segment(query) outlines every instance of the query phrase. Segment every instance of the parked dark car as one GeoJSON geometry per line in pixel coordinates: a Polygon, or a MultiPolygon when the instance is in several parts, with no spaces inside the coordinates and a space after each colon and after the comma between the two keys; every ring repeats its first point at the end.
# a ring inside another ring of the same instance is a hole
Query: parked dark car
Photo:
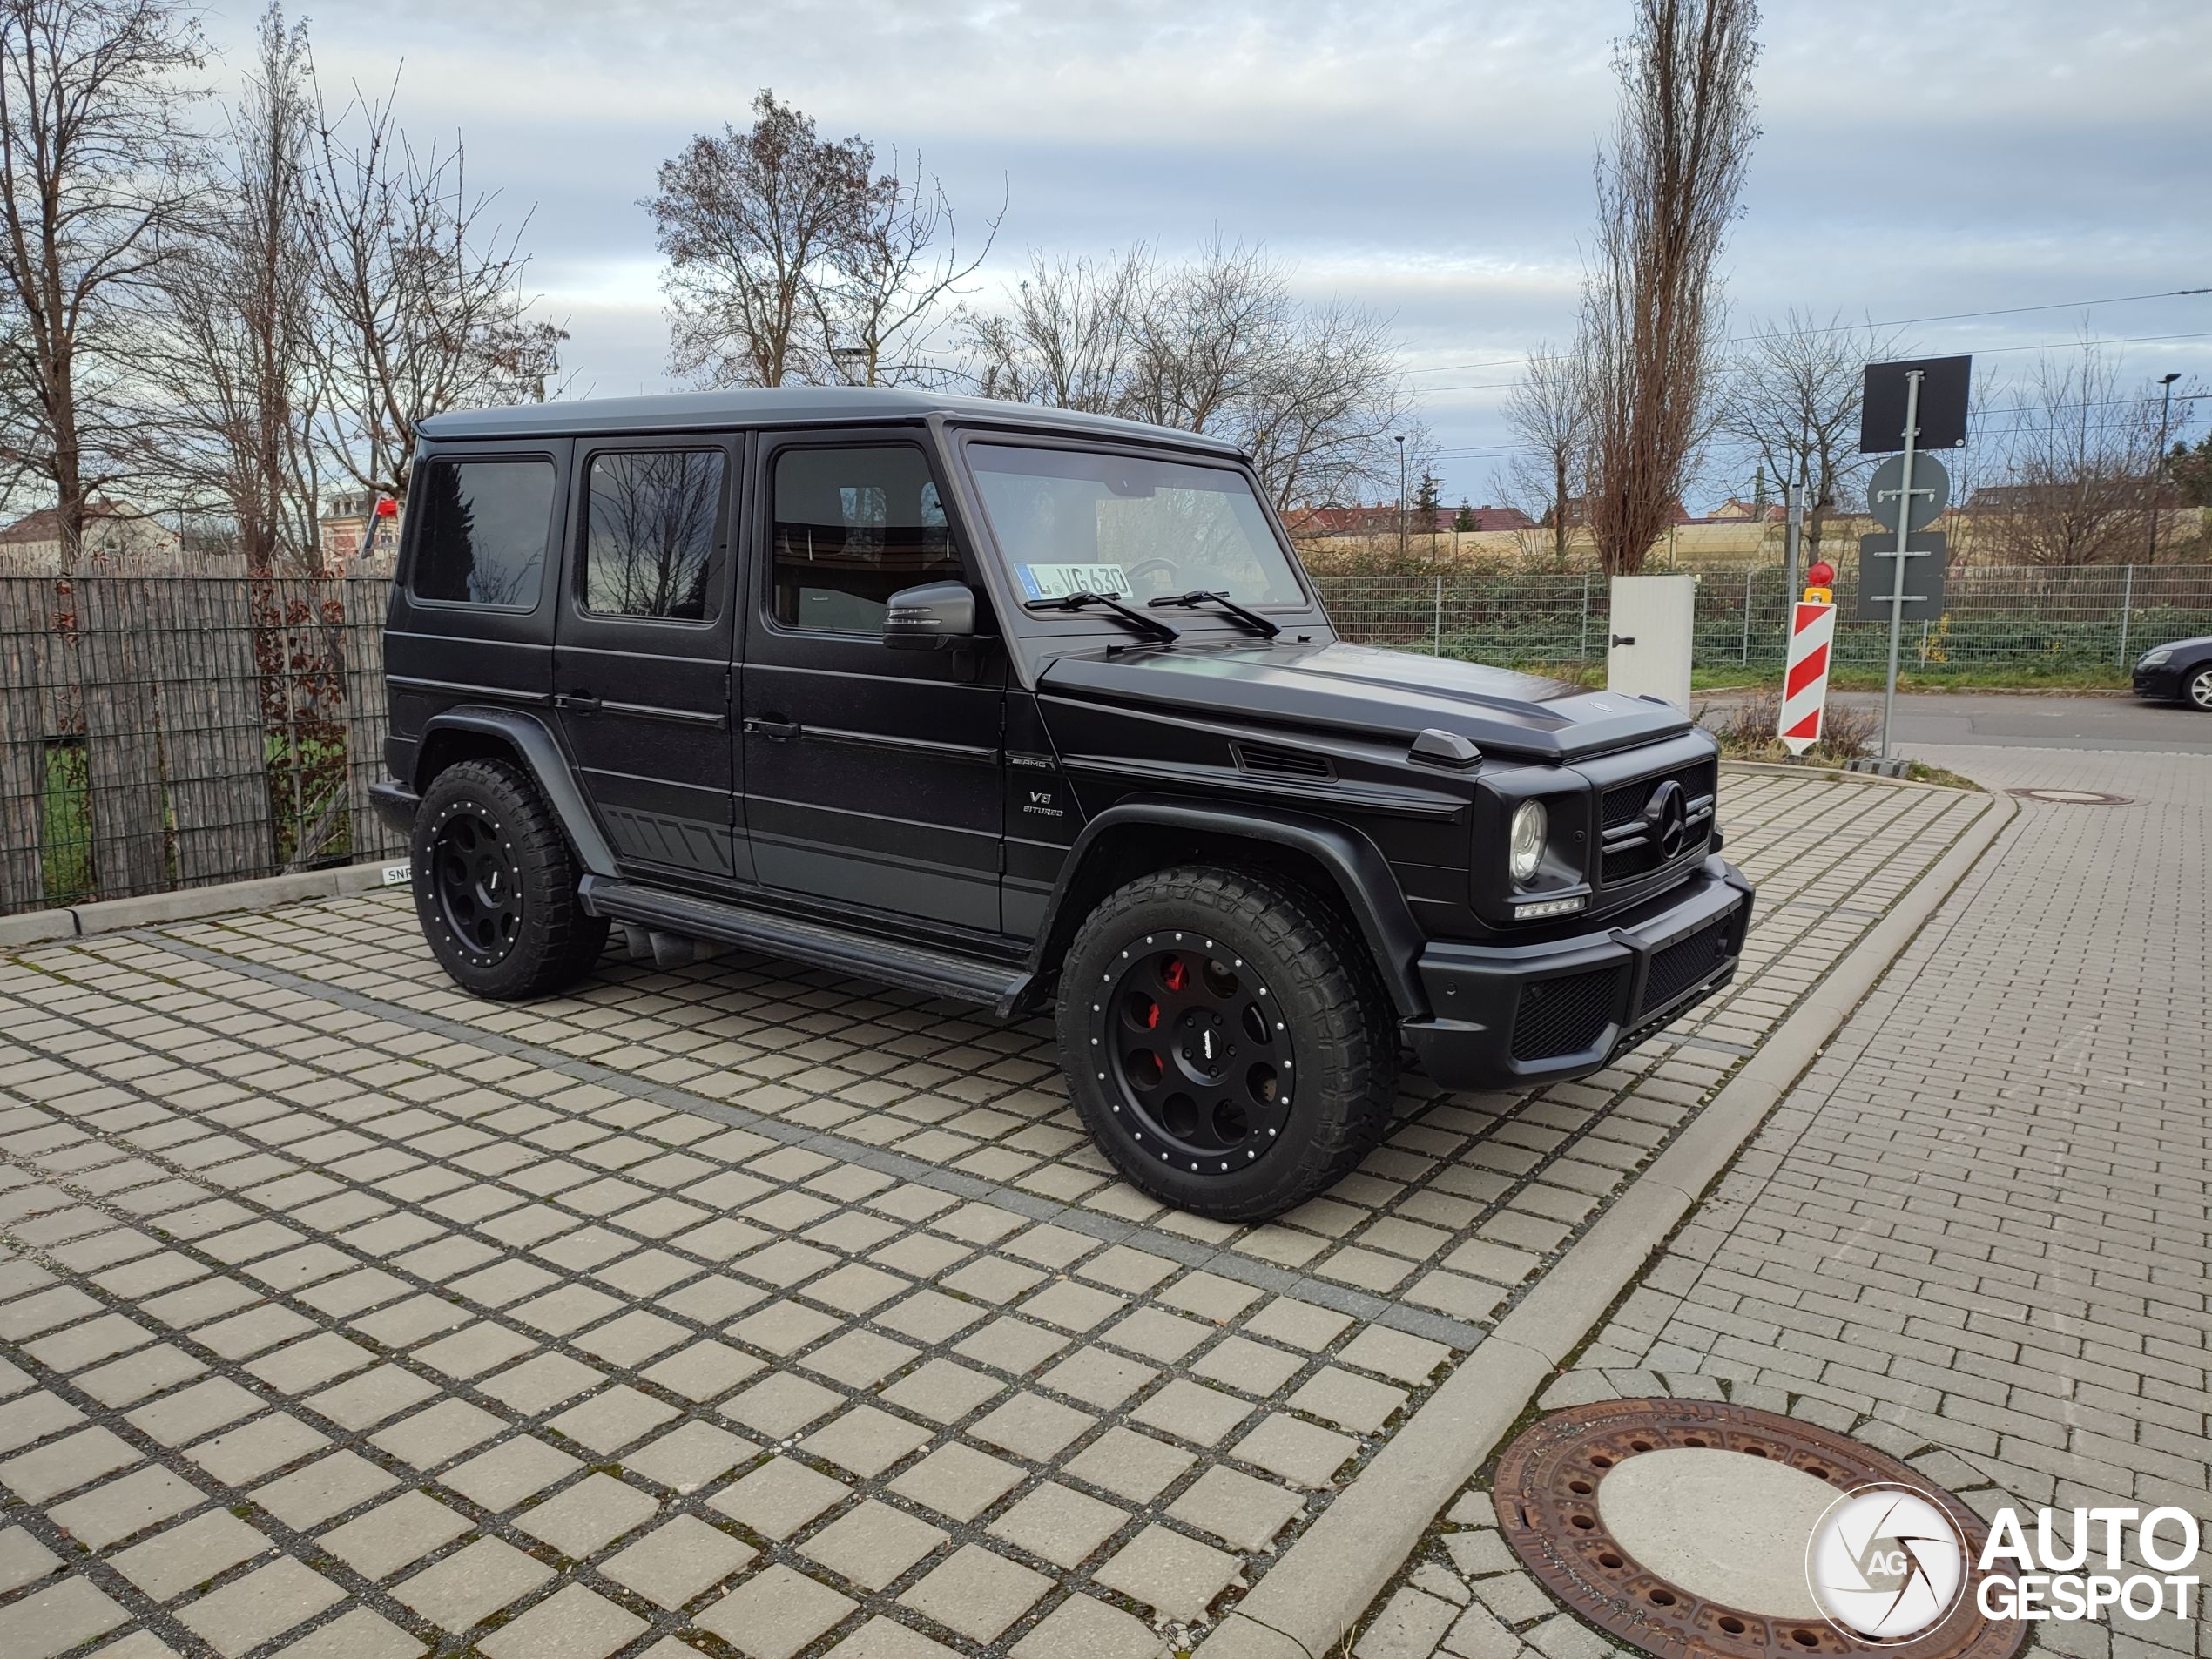
{"type": "Polygon", "coordinates": [[[2139,658],[2134,670],[2134,689],[2138,697],[2163,701],[2178,701],[2200,711],[2212,712],[2212,637],[2202,637],[2154,647],[2139,658]]]}
{"type": "Polygon", "coordinates": [[[1513,1089],[1586,1075],[1731,978],[1751,912],[1750,886],[1717,855],[1716,743],[1671,705],[1339,639],[1244,455],[1215,439],[1057,410],[889,390],[779,389],[529,406],[424,421],[386,638],[391,722],[381,809],[412,836],[414,897],[431,948],[455,981],[489,998],[544,995],[589,972],[617,923],[635,951],[686,963],[702,943],[737,946],[1015,1016],[1053,1009],[1071,1096],[1097,1142],[1133,1183],[1173,1205],[1231,1220],[1278,1214],[1351,1171],[1388,1129],[1402,1048],[1446,1088],[1513,1089]]]}

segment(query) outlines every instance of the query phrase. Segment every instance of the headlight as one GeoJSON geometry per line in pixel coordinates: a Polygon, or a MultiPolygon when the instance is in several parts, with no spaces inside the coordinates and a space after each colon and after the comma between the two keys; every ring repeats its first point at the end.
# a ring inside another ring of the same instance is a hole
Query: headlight
{"type": "Polygon", "coordinates": [[[2159,648],[2148,652],[2141,658],[2139,667],[2155,667],[2168,662],[2172,655],[2171,648],[2159,648]]]}
{"type": "Polygon", "coordinates": [[[1515,810],[1510,823],[1508,870],[1515,884],[1525,885],[1534,876],[1541,862],[1548,828],[1548,813],[1543,805],[1535,799],[1522,802],[1515,810]]]}

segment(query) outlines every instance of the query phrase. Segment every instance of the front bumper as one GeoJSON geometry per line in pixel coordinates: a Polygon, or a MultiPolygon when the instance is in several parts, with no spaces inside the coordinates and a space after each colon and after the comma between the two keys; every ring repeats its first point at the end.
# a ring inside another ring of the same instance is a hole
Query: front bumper
{"type": "Polygon", "coordinates": [[[1500,947],[1441,941],[1429,945],[1416,963],[1433,1013],[1400,1028],[1432,1081],[1450,1089],[1511,1089],[1587,1075],[1733,979],[1751,914],[1753,888],[1739,871],[1717,857],[1709,857],[1687,882],[1609,928],[1538,944],[1500,947]]]}
{"type": "Polygon", "coordinates": [[[371,784],[368,792],[372,807],[381,820],[395,833],[404,838],[411,836],[415,818],[421,803],[421,795],[395,781],[388,779],[371,784]]]}
{"type": "Polygon", "coordinates": [[[2150,668],[2137,667],[2133,673],[2133,688],[2135,695],[2143,698],[2164,701],[2175,701],[2182,699],[2183,672],[2179,666],[2170,662],[2150,668]]]}

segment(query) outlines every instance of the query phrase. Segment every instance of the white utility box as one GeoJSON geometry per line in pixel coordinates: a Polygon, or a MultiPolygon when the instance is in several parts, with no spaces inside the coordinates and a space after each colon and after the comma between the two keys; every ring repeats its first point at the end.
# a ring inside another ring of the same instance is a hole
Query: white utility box
{"type": "Polygon", "coordinates": [[[1610,638],[1607,658],[1608,691],[1630,696],[1654,695],[1687,711],[1689,708],[1696,581],[1691,575],[1615,576],[1610,585],[1610,638]]]}

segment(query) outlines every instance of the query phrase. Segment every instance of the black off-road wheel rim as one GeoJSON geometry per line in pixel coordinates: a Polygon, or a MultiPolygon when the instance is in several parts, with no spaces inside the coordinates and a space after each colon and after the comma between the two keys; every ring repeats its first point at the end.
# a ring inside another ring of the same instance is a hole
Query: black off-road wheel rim
{"type": "Polygon", "coordinates": [[[464,952],[476,966],[489,967],[502,962],[512,953],[520,937],[523,912],[521,871],[498,819],[477,802],[462,802],[446,809],[434,828],[431,840],[430,884],[439,923],[448,941],[464,952]]]}
{"type": "Polygon", "coordinates": [[[1295,1051],[1278,1000],[1251,963],[1224,945],[1197,932],[1149,933],[1128,942],[1090,989],[1089,1039],[1094,1073],[1110,1108],[1113,1125],[1141,1156],[1189,1176],[1220,1177],[1258,1163],[1284,1137],[1292,1100],[1295,1051]]]}

